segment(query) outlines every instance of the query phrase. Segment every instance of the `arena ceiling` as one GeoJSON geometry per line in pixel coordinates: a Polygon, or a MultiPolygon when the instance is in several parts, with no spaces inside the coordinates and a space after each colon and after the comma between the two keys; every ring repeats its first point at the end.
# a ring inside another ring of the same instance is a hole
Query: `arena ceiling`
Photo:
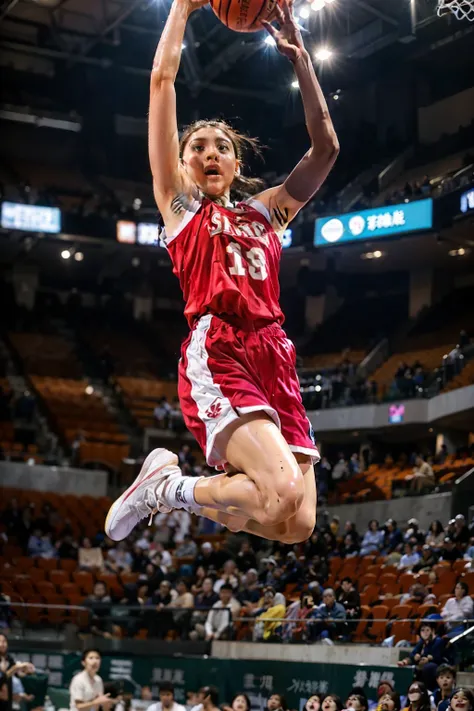
{"type": "MultiPolygon", "coordinates": [[[[0,4],[0,66],[52,77],[58,71],[69,73],[76,67],[114,68],[126,75],[147,78],[155,47],[163,27],[169,7],[169,0],[3,0],[0,4]]],[[[323,10],[309,12],[309,18],[300,18],[308,48],[314,50],[323,45],[334,49],[334,58],[322,70],[332,81],[334,91],[341,76],[350,77],[356,68],[357,74],[373,71],[390,61],[403,61],[471,33],[474,28],[467,23],[457,23],[454,19],[436,18],[435,0],[328,0],[323,10]]],[[[251,97],[270,104],[278,104],[287,95],[291,81],[291,70],[264,41],[265,33],[242,34],[232,32],[219,23],[209,7],[193,14],[188,26],[179,82],[185,86],[191,102],[207,90],[215,94],[251,97]]],[[[296,0],[295,11],[299,15],[302,7],[311,8],[307,0],[296,0]]]]}

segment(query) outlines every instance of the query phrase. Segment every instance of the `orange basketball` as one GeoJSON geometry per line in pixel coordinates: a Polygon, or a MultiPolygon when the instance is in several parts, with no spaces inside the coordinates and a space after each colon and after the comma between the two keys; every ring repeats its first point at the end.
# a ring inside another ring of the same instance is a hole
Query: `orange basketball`
{"type": "Polygon", "coordinates": [[[281,0],[210,0],[210,4],[217,17],[230,29],[241,32],[254,32],[262,29],[261,20],[273,21],[275,14],[275,9],[277,4],[281,4],[281,0]]]}

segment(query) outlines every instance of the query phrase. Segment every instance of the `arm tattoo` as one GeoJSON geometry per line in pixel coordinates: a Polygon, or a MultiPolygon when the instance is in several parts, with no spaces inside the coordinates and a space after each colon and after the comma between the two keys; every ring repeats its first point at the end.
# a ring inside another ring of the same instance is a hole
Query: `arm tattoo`
{"type": "Polygon", "coordinates": [[[173,199],[170,206],[172,211],[175,215],[179,215],[189,210],[191,210],[192,206],[192,198],[185,193],[178,193],[173,199]]]}
{"type": "Polygon", "coordinates": [[[287,207],[282,208],[277,204],[275,202],[274,206],[271,206],[270,212],[272,220],[276,222],[280,229],[286,226],[289,220],[289,211],[287,207]]]}

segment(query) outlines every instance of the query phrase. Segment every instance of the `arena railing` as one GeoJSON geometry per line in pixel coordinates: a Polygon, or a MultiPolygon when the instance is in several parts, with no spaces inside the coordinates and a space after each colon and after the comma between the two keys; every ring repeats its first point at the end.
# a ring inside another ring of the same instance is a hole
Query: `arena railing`
{"type": "MultiPolygon", "coordinates": [[[[188,609],[168,607],[159,610],[152,605],[132,605],[108,604],[101,608],[95,607],[35,602],[28,603],[11,601],[0,603],[0,615],[10,621],[13,636],[26,637],[29,630],[54,629],[59,633],[66,624],[76,626],[79,632],[105,637],[180,640],[206,640],[205,624],[209,611],[195,608],[188,609]]],[[[352,619],[325,621],[318,618],[297,618],[289,616],[278,616],[278,609],[257,615],[244,615],[232,620],[230,609],[225,608],[216,612],[227,614],[228,624],[222,624],[220,639],[250,642],[275,642],[308,643],[329,635],[335,642],[380,645],[384,639],[394,636],[394,643],[404,640],[410,644],[415,644],[420,618],[414,609],[412,617],[396,618],[373,616],[352,619]],[[322,634],[326,629],[328,634],[322,634]]],[[[459,621],[459,628],[447,634],[447,643],[468,649],[470,657],[474,658],[474,619],[459,621]]],[[[433,621],[443,625],[442,619],[433,621]]]]}

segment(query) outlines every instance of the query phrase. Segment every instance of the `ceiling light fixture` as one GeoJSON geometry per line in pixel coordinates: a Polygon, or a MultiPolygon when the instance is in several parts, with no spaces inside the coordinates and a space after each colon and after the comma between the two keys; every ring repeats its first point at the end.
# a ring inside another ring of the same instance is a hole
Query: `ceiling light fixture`
{"type": "Polygon", "coordinates": [[[62,251],[60,256],[65,260],[70,259],[71,255],[71,251],[68,249],[66,249],[62,251]]]}
{"type": "Polygon", "coordinates": [[[315,52],[314,56],[316,60],[321,61],[327,61],[333,54],[332,50],[329,49],[329,48],[323,47],[321,48],[315,52]]]}

